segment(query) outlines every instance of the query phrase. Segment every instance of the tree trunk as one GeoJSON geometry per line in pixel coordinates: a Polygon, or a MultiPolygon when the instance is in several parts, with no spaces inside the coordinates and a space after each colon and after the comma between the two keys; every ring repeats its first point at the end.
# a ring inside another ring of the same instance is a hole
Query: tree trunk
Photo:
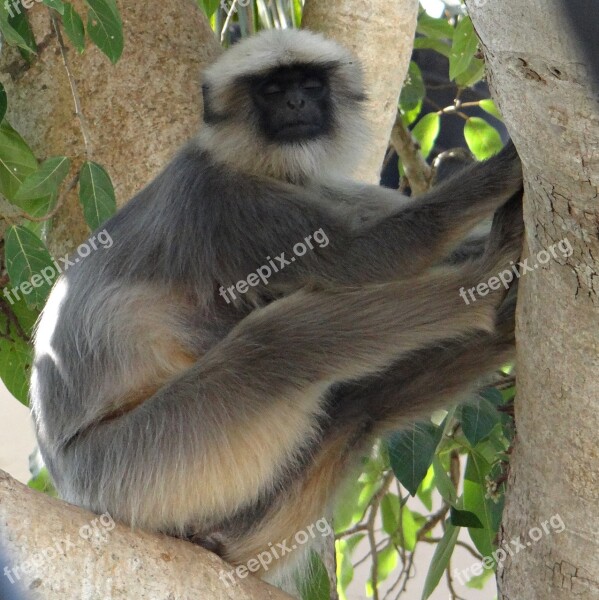
{"type": "Polygon", "coordinates": [[[132,532],[129,527],[117,524],[107,515],[103,517],[29,489],[0,471],[0,538],[7,546],[9,561],[3,566],[0,576],[19,589],[27,589],[31,600],[77,600],[82,598],[120,600],[154,600],[158,598],[172,600],[290,600],[290,596],[273,587],[250,576],[233,578],[233,583],[225,584],[223,572],[229,573],[232,568],[213,554],[193,544],[170,537],[138,531],[132,532]]]}
{"type": "MultiPolygon", "coordinates": [[[[9,101],[8,119],[42,160],[48,156],[65,155],[73,160],[72,174],[78,171],[84,160],[92,160],[103,165],[112,177],[119,205],[123,204],[156,175],[178,148],[199,128],[202,109],[199,80],[202,68],[216,56],[220,47],[204,15],[192,1],[179,2],[121,0],[119,4],[124,26],[125,48],[120,60],[115,66],[88,40],[83,56],[70,46],[64,31],[59,39],[48,8],[38,3],[27,12],[38,46],[38,56],[29,68],[15,48],[4,48],[0,80],[5,86],[9,101]],[[75,98],[80,105],[81,118],[75,115],[75,98]]],[[[82,241],[88,235],[75,189],[54,220],[50,243],[55,253],[61,256],[82,241]]],[[[80,14],[85,15],[83,0],[74,3],[80,14]]]]}
{"type": "Polygon", "coordinates": [[[599,175],[599,118],[586,63],[578,53],[560,8],[561,0],[502,0],[498,2],[467,1],[489,65],[491,85],[524,163],[525,185],[526,255],[531,266],[547,260],[542,251],[563,240],[563,248],[573,247],[570,257],[559,254],[521,277],[518,317],[518,378],[516,408],[517,437],[511,467],[502,533],[502,544],[512,550],[497,576],[502,600],[564,599],[595,599],[599,597],[599,477],[597,473],[597,433],[599,429],[599,214],[597,199],[599,175]],[[510,542],[519,537],[524,547],[510,542]],[[556,527],[546,523],[553,517],[556,527]],[[559,532],[562,520],[566,530],[559,532]]]}
{"type": "Polygon", "coordinates": [[[365,158],[354,175],[357,179],[378,184],[381,168],[388,146],[392,127],[395,121],[400,91],[406,76],[412,52],[418,9],[418,0],[395,0],[391,2],[384,0],[306,0],[302,26],[321,32],[343,44],[355,53],[363,64],[369,99],[366,109],[373,140],[365,151],[365,158]]]}

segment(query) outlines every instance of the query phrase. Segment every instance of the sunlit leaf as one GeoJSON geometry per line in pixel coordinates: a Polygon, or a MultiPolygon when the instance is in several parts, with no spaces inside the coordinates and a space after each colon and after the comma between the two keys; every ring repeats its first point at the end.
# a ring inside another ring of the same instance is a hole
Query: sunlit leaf
{"type": "MultiPolygon", "coordinates": [[[[197,0],[200,7],[209,19],[215,14],[221,4],[221,0],[197,0]]],[[[232,0],[226,0],[226,4],[232,4],[232,0]]]]}
{"type": "Polygon", "coordinates": [[[464,135],[469,149],[479,161],[489,158],[497,153],[502,149],[503,145],[500,135],[497,130],[486,121],[479,117],[472,117],[467,120],[464,129],[464,135]]]}
{"type": "Polygon", "coordinates": [[[467,69],[474,58],[478,48],[478,39],[474,30],[470,17],[464,17],[458,24],[454,34],[453,43],[449,59],[450,64],[449,75],[450,79],[453,80],[467,69]]]}
{"type": "Polygon", "coordinates": [[[426,159],[430,154],[434,146],[440,131],[440,115],[434,112],[427,114],[421,118],[412,131],[413,136],[419,143],[422,155],[426,159]]]}
{"type": "Polygon", "coordinates": [[[432,510],[433,502],[432,498],[432,494],[435,488],[434,483],[434,471],[432,466],[428,468],[427,474],[421,483],[418,489],[417,494],[418,497],[429,511],[432,510]]]}
{"type": "Polygon", "coordinates": [[[503,120],[503,118],[497,107],[492,99],[484,99],[479,102],[479,106],[488,113],[500,120],[503,120]]]}
{"type": "Polygon", "coordinates": [[[52,480],[46,467],[43,467],[40,471],[35,477],[31,478],[27,484],[29,487],[38,491],[49,495],[55,497],[58,495],[54,487],[52,480]]]}

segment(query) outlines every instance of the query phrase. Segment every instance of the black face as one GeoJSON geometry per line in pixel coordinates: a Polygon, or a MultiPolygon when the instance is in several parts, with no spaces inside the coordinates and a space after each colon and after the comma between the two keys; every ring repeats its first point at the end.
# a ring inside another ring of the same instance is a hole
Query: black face
{"type": "Polygon", "coordinates": [[[264,134],[269,140],[286,143],[299,142],[317,138],[328,133],[331,127],[330,89],[326,70],[304,65],[280,68],[270,72],[264,76],[252,78],[250,82],[251,95],[259,114],[260,125],[264,134]]]}

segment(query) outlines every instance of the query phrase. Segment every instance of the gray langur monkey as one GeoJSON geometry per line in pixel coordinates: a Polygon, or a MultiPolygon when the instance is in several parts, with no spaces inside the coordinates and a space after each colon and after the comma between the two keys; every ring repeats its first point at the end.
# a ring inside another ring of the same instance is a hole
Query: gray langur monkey
{"type": "MultiPolygon", "coordinates": [[[[110,249],[95,252],[69,270],[54,287],[37,329],[30,400],[42,455],[62,498],[138,527],[187,538],[216,551],[234,566],[242,564],[324,516],[338,488],[375,437],[405,425],[459,399],[480,377],[510,359],[513,343],[513,299],[500,289],[466,305],[458,291],[488,280],[518,259],[522,240],[521,164],[512,144],[489,161],[473,164],[418,198],[408,199],[391,190],[347,180],[364,143],[364,90],[360,66],[352,55],[335,43],[309,31],[272,31],[244,40],[223,54],[203,75],[204,124],[200,132],[151,183],[104,225],[114,242],[110,249]],[[449,265],[445,259],[478,222],[496,213],[483,256],[449,265]],[[310,248],[301,256],[290,252],[300,242],[310,248]]],[[[300,551],[272,563],[268,575],[291,566],[300,551]]]]}

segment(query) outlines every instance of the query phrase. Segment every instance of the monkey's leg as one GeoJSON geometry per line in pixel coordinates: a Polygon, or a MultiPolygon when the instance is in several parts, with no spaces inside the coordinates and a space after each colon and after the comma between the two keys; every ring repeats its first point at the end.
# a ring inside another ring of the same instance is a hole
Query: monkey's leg
{"type": "Polygon", "coordinates": [[[388,367],[402,355],[449,337],[462,337],[479,330],[492,330],[501,293],[493,293],[468,307],[457,292],[461,286],[473,286],[497,271],[497,264],[483,274],[476,264],[458,268],[450,268],[407,282],[385,284],[362,290],[335,292],[299,292],[250,314],[194,366],[133,409],[90,424],[62,445],[51,458],[61,481],[60,491],[67,500],[146,528],[183,532],[190,522],[210,525],[256,499],[277,483],[278,477],[316,435],[323,412],[323,394],[333,382],[364,377],[388,367]]]}
{"type": "Polygon", "coordinates": [[[339,386],[330,398],[320,440],[306,454],[311,460],[288,478],[267,500],[248,508],[215,527],[212,538],[219,541],[219,551],[225,559],[234,564],[242,564],[257,556],[265,556],[268,571],[265,576],[275,575],[288,559],[301,558],[301,550],[282,560],[275,560],[268,551],[268,544],[286,540],[289,547],[293,545],[295,532],[305,532],[316,523],[322,524],[339,486],[359,465],[359,459],[367,453],[375,436],[406,426],[421,418],[428,417],[434,409],[448,406],[463,399],[465,394],[475,389],[480,378],[511,359],[514,348],[514,312],[517,295],[510,290],[510,296],[503,302],[497,317],[497,330],[491,334],[473,334],[461,343],[455,341],[417,351],[394,365],[382,374],[339,386]]]}
{"type": "Polygon", "coordinates": [[[447,407],[462,400],[482,383],[481,379],[514,358],[514,315],[517,295],[512,291],[498,312],[496,330],[492,333],[477,333],[460,342],[450,341],[444,344],[422,349],[397,362],[387,371],[377,376],[371,376],[359,382],[341,385],[336,391],[330,407],[331,427],[341,427],[353,422],[363,422],[370,425],[369,432],[373,436],[396,430],[419,419],[429,417],[434,410],[447,407]]]}

